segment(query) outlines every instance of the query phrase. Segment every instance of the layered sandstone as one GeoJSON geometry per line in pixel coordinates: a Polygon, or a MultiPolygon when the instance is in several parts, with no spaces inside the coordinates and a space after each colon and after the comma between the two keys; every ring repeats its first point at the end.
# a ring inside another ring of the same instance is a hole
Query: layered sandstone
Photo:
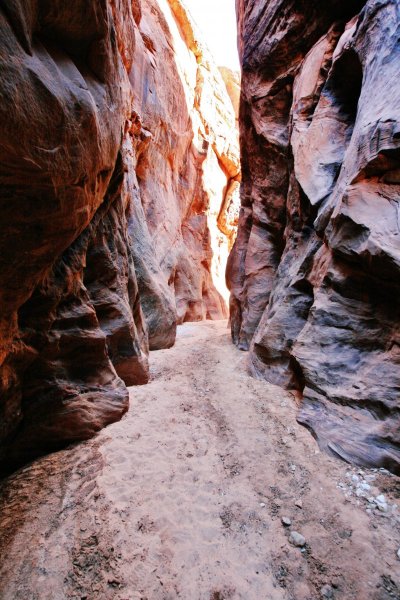
{"type": "Polygon", "coordinates": [[[147,346],[137,294],[136,283],[125,223],[129,202],[123,194],[123,170],[120,148],[126,118],[130,109],[130,92],[124,55],[131,55],[134,47],[133,16],[130,2],[120,2],[127,18],[116,23],[110,2],[49,3],[32,0],[21,4],[6,1],[0,12],[1,74],[0,133],[1,237],[0,241],[1,389],[0,442],[3,449],[1,457],[7,467],[15,461],[28,459],[37,453],[58,447],[67,441],[89,437],[104,425],[122,416],[128,405],[128,390],[118,374],[130,371],[129,382],[147,379],[147,346]],[[100,267],[103,279],[94,280],[93,273],[100,267]],[[119,45],[114,33],[117,23],[120,29],[119,45]]]}
{"type": "Polygon", "coordinates": [[[0,214],[2,234],[0,244],[0,462],[5,470],[70,441],[88,438],[105,425],[120,418],[128,407],[128,386],[148,381],[148,349],[173,344],[177,321],[204,318],[221,318],[225,313],[225,303],[213,283],[220,243],[228,251],[230,240],[217,229],[217,218],[227,190],[238,176],[239,164],[233,109],[217,69],[202,53],[179,2],[113,0],[66,2],[39,0],[17,3],[7,0],[0,9],[0,214]],[[217,234],[209,229],[212,222],[217,234]]]}
{"type": "MultiPolygon", "coordinates": [[[[152,287],[148,290],[147,263],[144,274],[138,269],[141,297],[148,324],[151,348],[166,347],[174,342],[176,323],[207,318],[218,319],[227,316],[226,306],[225,267],[230,245],[231,231],[220,231],[217,222],[225,219],[230,223],[232,188],[240,172],[238,140],[234,111],[222,79],[188,14],[180,2],[173,0],[147,0],[142,2],[142,14],[135,54],[135,64],[130,76],[134,97],[133,105],[137,127],[133,137],[139,148],[136,170],[141,203],[151,242],[153,258],[150,262],[157,273],[158,293],[152,287]],[[169,329],[159,319],[160,312],[153,309],[155,300],[168,315],[169,329]]],[[[137,255],[142,255],[142,247],[138,247],[137,255]]]]}
{"type": "Polygon", "coordinates": [[[231,318],[233,339],[242,349],[249,349],[253,373],[267,380],[303,392],[298,419],[311,429],[322,447],[347,460],[400,470],[399,365],[400,269],[399,172],[400,124],[399,47],[400,8],[396,0],[378,0],[324,3],[277,0],[267,3],[237,1],[242,67],[241,137],[243,178],[238,238],[228,264],[228,278],[231,289],[231,318]]]}

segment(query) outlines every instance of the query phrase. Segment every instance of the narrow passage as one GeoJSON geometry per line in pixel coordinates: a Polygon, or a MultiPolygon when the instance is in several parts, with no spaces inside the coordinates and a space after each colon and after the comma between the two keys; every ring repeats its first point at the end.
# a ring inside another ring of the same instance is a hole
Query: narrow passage
{"type": "Polygon", "coordinates": [[[122,421],[103,430],[95,439],[43,458],[8,479],[0,491],[0,546],[2,553],[0,572],[0,597],[4,600],[99,600],[214,600],[231,599],[261,600],[338,598],[348,600],[399,598],[399,591],[392,578],[398,566],[396,559],[399,520],[396,511],[379,514],[366,511],[367,499],[355,496],[356,481],[367,480],[392,502],[396,499],[395,478],[384,472],[353,468],[319,452],[310,434],[296,423],[293,397],[279,388],[254,380],[246,374],[246,356],[231,344],[226,322],[187,323],[180,328],[176,347],[152,353],[152,381],[148,386],[131,388],[131,409],[122,421]],[[300,533],[306,541],[304,548],[293,546],[289,540],[291,530],[300,533]],[[284,526],[281,518],[289,519],[292,525],[284,526]]]}

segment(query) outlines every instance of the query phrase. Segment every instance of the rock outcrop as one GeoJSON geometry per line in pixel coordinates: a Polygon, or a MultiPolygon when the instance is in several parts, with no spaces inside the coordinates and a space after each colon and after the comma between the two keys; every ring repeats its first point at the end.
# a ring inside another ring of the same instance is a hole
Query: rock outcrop
{"type": "Polygon", "coordinates": [[[230,241],[216,226],[226,192],[240,173],[234,111],[219,73],[195,39],[192,27],[179,2],[159,0],[92,0],[72,2],[29,0],[23,3],[6,0],[0,9],[0,215],[2,234],[0,241],[0,467],[7,471],[39,454],[88,437],[107,424],[120,418],[128,407],[127,385],[142,384],[148,380],[148,349],[173,345],[177,321],[223,317],[227,308],[213,281],[220,255],[228,252],[230,241]]]}
{"type": "Polygon", "coordinates": [[[231,319],[233,340],[241,349],[250,349],[251,367],[256,376],[302,393],[298,420],[308,426],[322,447],[344,459],[366,465],[384,466],[400,472],[400,352],[399,329],[400,305],[400,177],[400,51],[399,47],[400,7],[395,0],[304,2],[297,0],[277,0],[270,2],[237,0],[242,69],[241,136],[243,178],[238,237],[229,261],[227,275],[231,291],[231,319]]]}

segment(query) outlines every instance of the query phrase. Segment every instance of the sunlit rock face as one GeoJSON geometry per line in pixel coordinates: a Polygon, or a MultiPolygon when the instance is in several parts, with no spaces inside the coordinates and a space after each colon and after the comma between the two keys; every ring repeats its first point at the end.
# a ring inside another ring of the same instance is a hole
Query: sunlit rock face
{"type": "Polygon", "coordinates": [[[400,421],[399,414],[400,364],[399,326],[400,308],[400,177],[400,51],[399,46],[400,8],[396,0],[360,2],[303,2],[287,0],[268,2],[239,0],[237,4],[242,65],[241,137],[243,178],[238,236],[228,266],[227,275],[232,294],[230,306],[233,339],[240,348],[249,349],[253,373],[267,380],[303,392],[298,419],[313,431],[321,447],[351,462],[384,466],[400,472],[400,421]]]}
{"type": "Polygon", "coordinates": [[[29,0],[19,3],[6,0],[0,8],[0,304],[0,464],[3,471],[71,441],[88,438],[105,425],[120,418],[128,407],[127,385],[144,384],[148,379],[148,350],[173,344],[177,322],[190,319],[223,317],[227,308],[212,279],[218,268],[218,239],[227,250],[231,240],[216,227],[222,205],[240,170],[233,109],[218,71],[202,53],[179,3],[131,0],[79,0],[72,2],[29,0]]]}
{"type": "MultiPolygon", "coordinates": [[[[224,199],[231,191],[234,181],[239,179],[239,147],[233,107],[220,74],[179,1],[145,0],[142,4],[142,14],[137,39],[133,69],[130,76],[134,97],[133,107],[139,124],[133,136],[138,149],[137,174],[141,204],[148,231],[142,237],[136,255],[143,255],[141,244],[147,239],[146,248],[153,257],[138,272],[143,306],[148,324],[151,349],[164,347],[174,342],[176,323],[207,318],[220,319],[227,316],[225,276],[225,268],[231,237],[218,227],[218,219],[224,199]],[[155,302],[162,307],[161,313],[153,307],[155,302]],[[154,289],[154,277],[157,282],[158,293],[154,289]],[[147,273],[150,261],[153,274],[147,273]]],[[[226,219],[231,222],[229,202],[225,202],[220,220],[226,219]]]]}

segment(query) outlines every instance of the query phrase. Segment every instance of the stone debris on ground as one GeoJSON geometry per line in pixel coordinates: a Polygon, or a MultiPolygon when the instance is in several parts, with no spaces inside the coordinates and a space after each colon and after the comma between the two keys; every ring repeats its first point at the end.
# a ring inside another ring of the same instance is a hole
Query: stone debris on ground
{"type": "Polygon", "coordinates": [[[356,501],[359,505],[361,501],[368,515],[382,516],[382,513],[395,521],[400,522],[400,512],[398,503],[389,501],[387,495],[383,494],[379,488],[377,481],[380,477],[390,481],[397,479],[394,475],[385,469],[366,469],[361,470],[354,467],[346,472],[345,476],[346,482],[340,481],[337,484],[337,488],[341,490],[348,501],[356,501]]]}

